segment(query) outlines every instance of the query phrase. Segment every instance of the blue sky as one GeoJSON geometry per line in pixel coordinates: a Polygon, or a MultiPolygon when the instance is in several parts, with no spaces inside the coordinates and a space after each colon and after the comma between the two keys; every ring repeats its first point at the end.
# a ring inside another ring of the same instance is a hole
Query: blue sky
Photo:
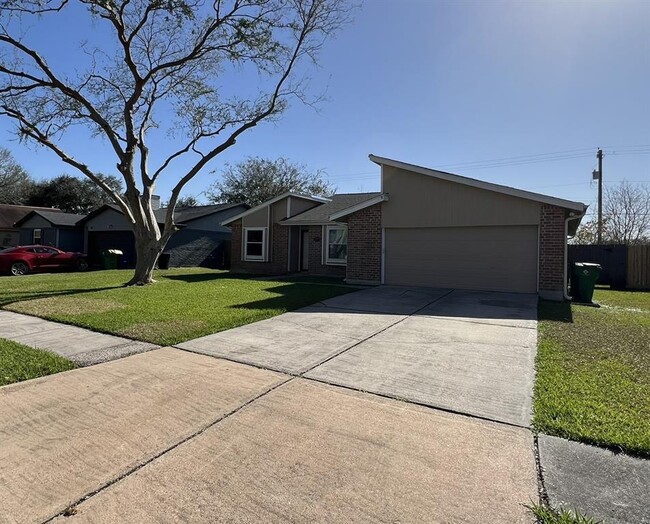
{"type": "MultiPolygon", "coordinates": [[[[198,194],[216,178],[225,161],[236,162],[251,154],[273,158],[283,155],[314,170],[323,169],[341,192],[371,191],[379,188],[379,168],[366,157],[370,153],[588,203],[595,201],[596,189],[590,174],[596,166],[596,147],[605,149],[604,174],[605,185],[624,180],[650,182],[650,54],[650,2],[625,0],[519,2],[406,0],[367,0],[352,23],[324,48],[319,68],[311,72],[313,90],[327,89],[328,100],[316,110],[295,102],[281,121],[256,128],[213,164],[187,187],[186,193],[198,194]],[[482,160],[522,157],[517,164],[486,168],[482,160]],[[556,157],[573,157],[540,162],[556,157]]],[[[4,144],[37,179],[72,171],[50,154],[12,142],[6,123],[0,122],[4,144]]],[[[109,173],[114,163],[105,143],[91,139],[81,144],[90,155],[89,164],[109,173]]],[[[157,190],[165,198],[171,187],[171,180],[162,180],[157,190]]]]}

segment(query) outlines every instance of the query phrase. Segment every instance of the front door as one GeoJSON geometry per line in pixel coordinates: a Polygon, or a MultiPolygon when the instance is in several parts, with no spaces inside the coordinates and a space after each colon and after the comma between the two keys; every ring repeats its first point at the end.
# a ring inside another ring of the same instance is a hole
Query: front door
{"type": "Polygon", "coordinates": [[[309,249],[309,230],[305,230],[301,231],[300,254],[300,271],[308,271],[309,249]]]}

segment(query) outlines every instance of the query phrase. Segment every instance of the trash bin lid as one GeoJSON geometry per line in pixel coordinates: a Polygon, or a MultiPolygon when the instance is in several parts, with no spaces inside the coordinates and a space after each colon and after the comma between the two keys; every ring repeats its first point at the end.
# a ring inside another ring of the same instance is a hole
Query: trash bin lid
{"type": "Polygon", "coordinates": [[[582,267],[591,268],[595,268],[602,269],[601,265],[597,263],[590,263],[584,262],[586,263],[582,263],[582,267]]]}
{"type": "Polygon", "coordinates": [[[123,255],[123,253],[121,250],[117,249],[109,249],[105,251],[106,254],[115,255],[123,255]]]}

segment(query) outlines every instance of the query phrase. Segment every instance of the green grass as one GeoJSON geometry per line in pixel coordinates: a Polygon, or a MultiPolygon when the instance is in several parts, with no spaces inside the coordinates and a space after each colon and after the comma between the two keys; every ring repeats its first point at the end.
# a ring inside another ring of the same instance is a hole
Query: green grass
{"type": "Polygon", "coordinates": [[[540,302],[539,313],[540,318],[534,410],[534,426],[540,432],[650,457],[650,348],[650,293],[613,291],[597,288],[594,299],[602,308],[540,302]]]}
{"type": "Polygon", "coordinates": [[[527,506],[537,519],[539,524],[598,524],[602,522],[584,516],[577,512],[572,512],[564,509],[557,511],[541,504],[537,504],[532,506],[527,506]]]}
{"type": "Polygon", "coordinates": [[[74,363],[53,353],[32,348],[4,339],[0,339],[0,386],[39,377],[75,368],[74,363]]]}
{"type": "Polygon", "coordinates": [[[78,273],[44,274],[25,277],[1,277],[0,306],[6,309],[157,344],[169,345],[270,317],[356,289],[342,284],[323,285],[304,282],[278,281],[239,276],[227,272],[196,268],[181,268],[155,272],[156,283],[148,286],[130,287],[123,286],[132,273],[127,270],[118,270],[78,273]]]}

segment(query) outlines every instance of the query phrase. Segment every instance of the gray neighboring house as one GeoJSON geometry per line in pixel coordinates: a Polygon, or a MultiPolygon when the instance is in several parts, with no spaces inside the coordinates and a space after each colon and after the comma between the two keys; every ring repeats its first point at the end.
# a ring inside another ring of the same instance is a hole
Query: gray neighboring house
{"type": "Polygon", "coordinates": [[[15,247],[21,243],[20,236],[20,228],[14,225],[32,211],[37,211],[62,212],[55,208],[50,208],[18,205],[6,204],[0,204],[0,248],[15,247]]]}
{"type": "Polygon", "coordinates": [[[26,245],[36,244],[53,246],[65,251],[82,252],[84,247],[83,238],[83,231],[77,227],[77,223],[85,216],[53,210],[46,210],[38,209],[30,212],[14,224],[20,229],[19,245],[26,245]]]}
{"type": "MultiPolygon", "coordinates": [[[[170,266],[199,266],[215,268],[224,268],[229,266],[231,229],[220,224],[226,220],[249,209],[247,204],[221,204],[175,209],[175,221],[180,230],[173,235],[165,248],[165,252],[170,254],[170,266]]],[[[84,239],[84,251],[88,254],[91,265],[101,265],[101,252],[107,249],[119,249],[123,252],[122,267],[134,267],[136,259],[134,237],[130,225],[117,205],[107,204],[95,210],[78,222],[84,239]]],[[[155,210],[159,225],[163,225],[166,212],[165,208],[155,210]]]]}

